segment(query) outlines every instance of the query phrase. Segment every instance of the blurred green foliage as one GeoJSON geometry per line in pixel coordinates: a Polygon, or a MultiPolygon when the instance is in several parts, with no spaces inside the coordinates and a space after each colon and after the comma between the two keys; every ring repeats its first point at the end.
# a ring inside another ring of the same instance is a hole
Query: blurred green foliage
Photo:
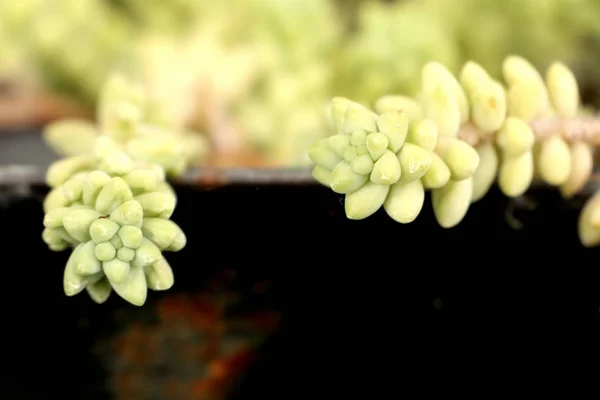
{"type": "Polygon", "coordinates": [[[336,77],[336,92],[343,95],[369,104],[382,95],[391,93],[414,94],[420,82],[418,78],[422,67],[427,61],[438,61],[446,65],[452,70],[457,70],[460,64],[458,44],[447,27],[442,23],[443,19],[428,11],[421,2],[407,2],[400,4],[383,4],[379,2],[370,2],[359,5],[356,29],[348,37],[340,55],[339,72],[336,77]]]}
{"type": "Polygon", "coordinates": [[[36,73],[44,83],[58,91],[69,94],[77,100],[92,105],[108,73],[119,64],[123,64],[128,60],[129,50],[135,38],[135,33],[128,21],[124,16],[96,0],[20,0],[0,2],[0,35],[14,46],[13,56],[17,50],[28,67],[33,67],[36,73]]]}
{"type": "Polygon", "coordinates": [[[545,67],[557,58],[570,63],[575,63],[584,58],[589,57],[586,39],[598,38],[600,34],[600,1],[594,0],[422,0],[428,12],[437,16],[442,24],[448,28],[459,47],[461,58],[476,60],[495,76],[500,77],[501,62],[508,54],[520,54],[525,56],[538,67],[545,67]]]}
{"type": "MultiPolygon", "coordinates": [[[[189,119],[195,112],[195,103],[216,101],[223,106],[253,148],[274,163],[292,165],[305,163],[306,146],[329,132],[324,107],[329,98],[338,95],[351,97],[368,104],[384,94],[415,94],[421,67],[428,61],[440,61],[456,73],[465,60],[475,60],[497,77],[503,58],[510,54],[523,55],[539,68],[545,68],[552,60],[559,59],[571,65],[585,87],[600,88],[597,71],[600,67],[600,0],[416,0],[394,1],[362,0],[124,0],[21,0],[0,2],[0,59],[6,71],[32,71],[45,84],[92,106],[104,79],[113,70],[129,70],[146,78],[156,91],[163,93],[168,106],[181,109],[180,119],[189,119]]],[[[583,87],[584,96],[591,91],[583,87]]]]}

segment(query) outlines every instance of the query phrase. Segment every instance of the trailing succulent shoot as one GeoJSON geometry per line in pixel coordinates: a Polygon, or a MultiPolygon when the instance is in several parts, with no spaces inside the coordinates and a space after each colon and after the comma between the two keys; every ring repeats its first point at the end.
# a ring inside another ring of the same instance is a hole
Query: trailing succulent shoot
{"type": "MultiPolygon", "coordinates": [[[[592,174],[594,137],[600,133],[600,127],[594,118],[586,117],[580,106],[579,91],[575,77],[568,67],[558,62],[552,63],[543,77],[524,57],[510,56],[505,59],[502,67],[505,84],[494,79],[476,62],[466,62],[457,78],[440,63],[430,62],[422,70],[419,94],[414,98],[402,95],[388,95],[376,100],[373,111],[358,103],[339,97],[332,101],[330,111],[337,133],[315,143],[309,151],[315,179],[345,197],[345,212],[349,219],[363,219],[373,214],[382,206],[391,218],[401,223],[409,223],[416,219],[423,206],[425,190],[431,190],[434,214],[441,227],[452,228],[463,219],[472,203],[484,197],[495,181],[506,196],[517,197],[525,193],[535,178],[559,188],[564,198],[575,196],[585,185],[592,174]]],[[[585,246],[600,245],[600,214],[600,194],[590,200],[581,213],[579,224],[580,239],[585,246]]]]}
{"type": "Polygon", "coordinates": [[[70,120],[54,122],[45,129],[44,137],[54,150],[68,156],[51,165],[47,172],[46,180],[51,189],[44,202],[44,229],[42,238],[53,251],[73,250],[64,271],[64,291],[69,297],[86,290],[93,300],[99,303],[105,302],[112,291],[136,306],[144,304],[148,290],[167,290],[174,284],[173,272],[161,252],[182,250],[186,243],[186,235],[170,218],[177,202],[175,192],[166,180],[167,174],[177,175],[183,172],[194,159],[202,157],[206,149],[202,137],[191,134],[187,135],[168,129],[169,123],[157,112],[161,109],[150,102],[143,91],[117,76],[106,83],[100,102],[98,114],[99,126],[88,121],[70,120]]]}
{"type": "Polygon", "coordinates": [[[72,252],[64,271],[64,291],[69,296],[76,295],[85,289],[93,300],[99,303],[106,301],[112,290],[135,306],[144,304],[148,290],[167,290],[174,284],[172,269],[162,255],[162,251],[179,251],[186,245],[186,238],[181,229],[169,219],[176,205],[175,193],[165,181],[165,174],[160,166],[135,162],[106,139],[98,142],[92,154],[78,156],[57,162],[48,169],[47,182],[52,189],[44,204],[45,212],[43,238],[51,250],[60,251],[71,248],[72,252]]]}
{"type": "Polygon", "coordinates": [[[160,105],[147,95],[143,87],[133,84],[120,75],[113,75],[104,85],[98,104],[97,124],[90,121],[70,119],[57,121],[48,125],[44,131],[44,138],[48,145],[59,154],[67,156],[76,156],[89,153],[99,139],[105,137],[109,138],[134,160],[161,165],[170,176],[179,176],[192,164],[200,164],[207,155],[208,145],[204,137],[196,133],[184,131],[178,128],[168,115],[163,115],[160,105]]]}

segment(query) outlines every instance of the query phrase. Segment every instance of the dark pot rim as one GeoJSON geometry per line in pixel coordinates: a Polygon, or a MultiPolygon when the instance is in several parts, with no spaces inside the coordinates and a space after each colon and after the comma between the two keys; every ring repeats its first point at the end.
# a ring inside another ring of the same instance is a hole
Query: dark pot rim
{"type": "MultiPolygon", "coordinates": [[[[169,180],[176,185],[207,187],[212,187],[236,185],[319,185],[314,179],[310,168],[249,168],[203,167],[189,169],[183,176],[169,180]]],[[[45,179],[46,169],[40,166],[24,164],[11,164],[7,165],[0,165],[0,186],[11,186],[23,184],[45,186],[45,179]]]]}

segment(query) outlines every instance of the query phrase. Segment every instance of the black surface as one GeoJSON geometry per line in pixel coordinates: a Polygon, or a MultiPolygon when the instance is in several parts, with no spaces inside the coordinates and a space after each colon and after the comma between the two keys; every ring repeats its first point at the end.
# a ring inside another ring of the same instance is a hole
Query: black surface
{"type": "Polygon", "coordinates": [[[17,168],[0,167],[0,236],[3,289],[1,293],[5,374],[0,375],[3,391],[10,398],[111,399],[106,383],[110,373],[93,348],[105,338],[120,334],[114,316],[126,309],[133,323],[145,319],[155,300],[178,293],[194,293],[225,268],[237,269],[242,290],[263,279],[271,280],[270,304],[284,316],[280,330],[263,346],[260,357],[233,392],[231,399],[323,397],[426,397],[431,391],[467,393],[483,388],[484,398],[523,384],[536,391],[561,381],[567,373],[577,371],[581,381],[597,377],[600,352],[600,249],[582,249],[575,232],[581,201],[564,202],[553,190],[534,189],[526,201],[510,202],[496,190],[472,207],[464,221],[457,227],[446,231],[435,224],[429,200],[417,222],[404,226],[391,221],[383,211],[364,221],[349,221],[343,215],[343,199],[325,188],[310,184],[306,171],[257,171],[229,170],[220,175],[210,170],[193,170],[186,178],[188,185],[178,185],[179,205],[173,218],[188,234],[188,246],[182,252],[166,255],[174,267],[177,285],[167,293],[151,293],[147,306],[138,309],[113,296],[106,305],[96,306],[84,294],[67,299],[62,292],[62,271],[68,254],[50,252],[40,238],[43,215],[41,205],[46,189],[29,187],[43,180],[43,168],[55,158],[42,144],[38,134],[0,135],[0,164],[20,164],[17,168]],[[516,231],[506,221],[507,206],[523,227],[516,231]],[[212,181],[214,189],[190,187],[192,181],[212,181]]]}
{"type": "MultiPolygon", "coordinates": [[[[233,186],[210,190],[178,186],[179,206],[173,218],[188,233],[188,246],[182,252],[167,255],[176,273],[176,284],[171,293],[194,291],[222,268],[235,268],[249,283],[266,278],[272,281],[272,304],[283,316],[281,328],[264,346],[261,360],[253,365],[231,398],[288,398],[292,395],[355,394],[362,390],[409,394],[416,387],[423,396],[430,391],[450,390],[443,382],[450,380],[468,393],[485,382],[489,393],[495,385],[512,388],[520,375],[535,387],[535,376],[549,377],[579,368],[596,374],[600,332],[600,284],[597,261],[600,249],[584,250],[578,243],[575,229],[579,204],[567,204],[551,191],[537,191],[532,194],[538,206],[534,212],[517,207],[515,214],[523,223],[523,230],[513,230],[504,219],[508,201],[496,191],[474,206],[460,226],[446,231],[435,224],[429,203],[415,224],[404,226],[393,222],[382,212],[364,221],[346,221],[340,197],[319,186],[233,186]]],[[[109,399],[105,390],[107,374],[90,348],[101,338],[115,333],[113,315],[119,310],[132,308],[116,297],[97,307],[84,294],[69,299],[62,294],[62,271],[67,254],[48,252],[41,238],[43,188],[24,198],[5,199],[0,211],[3,280],[2,309],[5,372],[0,381],[9,398],[109,399]]],[[[168,294],[151,293],[151,299],[168,294]]]]}

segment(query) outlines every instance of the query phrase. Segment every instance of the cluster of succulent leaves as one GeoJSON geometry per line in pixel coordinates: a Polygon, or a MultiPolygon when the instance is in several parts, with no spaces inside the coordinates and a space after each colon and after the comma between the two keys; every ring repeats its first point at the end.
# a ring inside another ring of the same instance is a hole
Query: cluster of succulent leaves
{"type": "MultiPolygon", "coordinates": [[[[400,223],[409,223],[416,219],[423,206],[425,190],[431,190],[434,213],[439,224],[445,228],[453,227],[463,219],[472,203],[482,198],[495,181],[506,196],[515,197],[523,195],[536,177],[550,185],[559,187],[563,196],[570,197],[579,192],[589,180],[593,167],[593,145],[577,137],[571,139],[561,130],[565,123],[586,114],[581,108],[577,82],[571,70],[560,62],[552,63],[543,77],[524,57],[510,56],[504,60],[502,67],[505,84],[494,79],[476,62],[467,62],[457,78],[440,63],[430,62],[422,70],[419,94],[414,98],[401,95],[389,95],[376,100],[373,111],[363,105],[344,98],[335,98],[331,103],[330,111],[336,134],[316,142],[309,151],[309,156],[315,165],[312,172],[315,179],[345,197],[345,209],[348,219],[364,219],[383,207],[389,216],[400,223]],[[552,133],[536,139],[535,130],[545,123],[553,126],[552,133]]],[[[600,197],[596,196],[584,209],[580,218],[580,239],[585,246],[600,245],[600,223],[589,215],[600,212],[600,197]]]]}
{"type": "Polygon", "coordinates": [[[363,219],[373,214],[382,206],[390,217],[403,224],[414,221],[423,207],[426,189],[432,189],[434,209],[439,222],[446,227],[455,226],[466,213],[465,203],[470,205],[472,189],[472,179],[479,162],[479,157],[476,151],[466,143],[455,137],[441,135],[435,122],[404,110],[392,109],[378,114],[357,103],[341,98],[335,98],[332,103],[332,117],[338,133],[316,143],[309,151],[309,156],[316,165],[313,170],[313,176],[321,183],[330,186],[334,192],[345,195],[345,212],[349,219],[363,219]]]}
{"type": "Polygon", "coordinates": [[[44,140],[57,153],[64,156],[75,156],[91,152],[98,139],[107,137],[114,141],[124,152],[134,159],[162,166],[169,176],[177,176],[183,173],[190,165],[202,163],[208,153],[208,143],[205,137],[195,132],[189,132],[178,127],[168,114],[165,114],[160,102],[150,96],[143,85],[127,80],[123,75],[114,74],[104,83],[98,103],[96,122],[79,119],[66,119],[50,123],[44,130],[44,140]]]}
{"type": "Polygon", "coordinates": [[[179,227],[169,219],[176,204],[175,194],[165,181],[161,167],[134,163],[127,155],[115,147],[106,145],[102,140],[94,154],[83,155],[57,162],[48,171],[47,180],[52,189],[44,204],[45,212],[43,238],[51,250],[60,251],[71,248],[72,252],[65,267],[63,284],[66,295],[73,296],[86,289],[93,300],[99,303],[106,301],[112,290],[135,306],[145,304],[147,289],[164,290],[171,288],[174,281],[171,268],[162,255],[162,251],[178,251],[186,245],[186,237],[179,227]]]}
{"type": "Polygon", "coordinates": [[[157,108],[140,89],[119,75],[106,82],[98,113],[99,126],[89,121],[69,120],[53,122],[45,129],[44,136],[51,147],[66,157],[52,164],[47,171],[46,180],[51,189],[44,202],[44,224],[43,239],[52,251],[73,250],[64,270],[64,291],[69,297],[86,290],[92,299],[99,303],[105,302],[113,290],[122,298],[135,305],[144,305],[148,290],[167,290],[174,284],[173,272],[161,252],[182,250],[186,243],[186,237],[177,224],[170,220],[177,201],[175,193],[166,180],[168,174],[177,176],[187,168],[191,160],[203,157],[206,149],[204,139],[196,134],[185,134],[168,129],[166,120],[159,115],[157,108]]]}

